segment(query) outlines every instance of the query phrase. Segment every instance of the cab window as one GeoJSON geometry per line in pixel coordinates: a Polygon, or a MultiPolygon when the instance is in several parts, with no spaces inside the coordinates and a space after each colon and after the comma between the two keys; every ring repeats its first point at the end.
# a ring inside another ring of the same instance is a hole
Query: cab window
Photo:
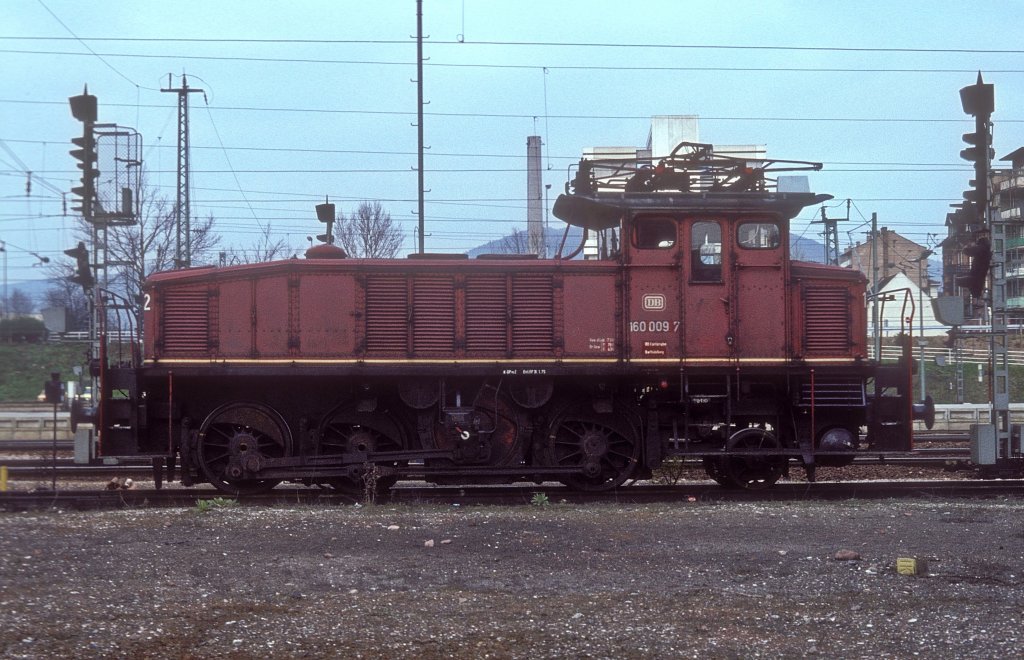
{"type": "Polygon", "coordinates": [[[777,223],[747,222],[739,224],[737,240],[739,247],[749,249],[774,249],[779,247],[781,243],[781,233],[777,223]]]}
{"type": "Polygon", "coordinates": [[[640,249],[668,249],[674,246],[676,242],[677,223],[672,219],[664,217],[640,217],[635,220],[634,229],[634,245],[640,249]]]}
{"type": "Polygon", "coordinates": [[[691,277],[693,281],[714,282],[720,282],[722,278],[722,253],[721,228],[718,222],[701,221],[693,223],[691,231],[691,277]]]}

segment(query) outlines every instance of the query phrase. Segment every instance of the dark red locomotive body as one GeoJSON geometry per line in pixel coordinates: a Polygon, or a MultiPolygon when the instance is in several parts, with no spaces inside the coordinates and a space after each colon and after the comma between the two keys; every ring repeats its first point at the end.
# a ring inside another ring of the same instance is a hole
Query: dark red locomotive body
{"type": "Polygon", "coordinates": [[[585,160],[569,194],[559,198],[554,215],[606,237],[604,258],[589,260],[490,255],[470,260],[457,255],[416,255],[406,260],[351,260],[318,248],[305,259],[159,273],[146,285],[142,361],[101,370],[102,398],[95,415],[98,456],[149,456],[180,465],[184,483],[207,481],[232,494],[259,491],[285,480],[360,489],[369,476],[383,485],[400,477],[454,483],[552,479],[585,489],[610,488],[646,474],[671,455],[703,457],[708,474],[725,485],[753,487],[773,484],[793,459],[807,466],[847,463],[859,450],[909,450],[912,414],[906,369],[880,367],[866,359],[865,277],[853,270],[790,261],[789,221],[803,208],[829,197],[770,190],[760,170],[746,170],[692,146],[693,152],[662,163],[660,170],[634,167],[603,181],[585,160]]]}

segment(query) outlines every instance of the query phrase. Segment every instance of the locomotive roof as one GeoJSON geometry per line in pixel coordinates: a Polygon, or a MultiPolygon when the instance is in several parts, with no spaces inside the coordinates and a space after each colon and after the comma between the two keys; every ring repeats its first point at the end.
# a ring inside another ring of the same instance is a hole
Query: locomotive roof
{"type": "Polygon", "coordinates": [[[552,211],[555,216],[570,224],[593,230],[615,227],[625,212],[637,210],[655,210],[692,213],[761,213],[777,215],[787,220],[796,216],[804,207],[828,200],[833,196],[806,192],[779,192],[777,180],[767,174],[822,169],[822,163],[762,158],[750,159],[715,153],[710,144],[680,142],[669,155],[655,163],[649,158],[623,159],[581,159],[575,176],[566,186],[566,192],[557,199],[552,211]]]}
{"type": "Polygon", "coordinates": [[[809,193],[782,193],[774,192],[752,193],[726,193],[714,192],[692,193],[632,193],[620,192],[589,195],[560,195],[556,200],[551,212],[558,218],[569,224],[592,230],[602,230],[617,226],[623,214],[630,211],[662,211],[717,214],[730,213],[760,213],[776,215],[788,220],[794,217],[805,207],[832,199],[832,195],[809,193]]]}

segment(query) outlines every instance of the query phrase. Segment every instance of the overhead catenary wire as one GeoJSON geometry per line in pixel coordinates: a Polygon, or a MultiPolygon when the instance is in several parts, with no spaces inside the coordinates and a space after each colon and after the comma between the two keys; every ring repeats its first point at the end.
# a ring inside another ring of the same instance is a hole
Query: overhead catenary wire
{"type": "MultiPolygon", "coordinates": [[[[506,70],[558,71],[630,71],[677,72],[752,72],[826,73],[917,74],[970,74],[976,72],[976,67],[957,68],[905,67],[882,66],[878,67],[755,66],[689,65],[667,65],[647,64],[643,65],[561,64],[504,64],[492,63],[430,61],[423,64],[429,68],[464,68],[506,70]]],[[[159,59],[269,63],[359,66],[413,66],[414,62],[398,60],[339,59],[282,57],[131,53],[85,53],[69,51],[11,49],[0,49],[2,54],[84,57],[93,55],[114,58],[159,59]]],[[[1024,74],[1024,69],[1004,68],[985,68],[987,74],[1024,74]]]]}
{"type": "MultiPolygon", "coordinates": [[[[299,147],[236,146],[218,145],[200,145],[190,144],[192,150],[243,151],[295,153],[338,154],[336,155],[414,156],[417,152],[408,150],[338,149],[299,147]]],[[[967,171],[973,171],[972,166],[963,160],[952,161],[946,162],[873,161],[821,161],[826,167],[838,165],[857,166],[913,167],[953,167],[967,171]]],[[[484,158],[498,158],[522,160],[523,155],[519,153],[480,153],[431,151],[431,157],[445,157],[479,159],[484,158]]],[[[50,144],[52,141],[7,138],[8,143],[38,144],[50,144]]],[[[580,155],[555,155],[546,156],[555,160],[564,160],[574,162],[580,159],[580,155]]],[[[168,150],[175,149],[175,145],[165,144],[152,144],[147,147],[147,153],[157,149],[168,150]]]]}
{"type": "MultiPolygon", "coordinates": [[[[61,25],[71,36],[71,38],[79,43],[104,64],[108,68],[120,77],[138,89],[143,87],[122,72],[111,64],[101,55],[95,52],[86,42],[87,40],[79,37],[70,27],[61,20],[59,16],[50,9],[43,0],[37,0],[38,4],[48,13],[52,16],[55,21],[61,25]]],[[[145,89],[156,91],[150,88],[145,89]]]]}
{"type": "MultiPolygon", "coordinates": [[[[277,61],[287,64],[319,63],[324,64],[365,64],[375,66],[413,66],[412,61],[384,61],[388,58],[359,60],[355,58],[332,60],[325,58],[312,59],[285,57],[232,57],[228,44],[250,45],[255,44],[321,44],[330,48],[340,44],[390,44],[404,48],[409,43],[407,39],[385,40],[343,39],[224,39],[217,38],[195,39],[114,37],[91,39],[87,37],[80,39],[76,34],[74,38],[62,37],[53,41],[66,43],[76,41],[83,44],[87,41],[94,47],[88,49],[90,53],[71,53],[69,48],[68,55],[106,58],[109,62],[113,57],[141,58],[175,57],[153,53],[127,54],[103,51],[115,51],[120,49],[115,48],[101,49],[95,42],[120,43],[175,43],[193,46],[204,42],[215,46],[213,55],[207,56],[212,59],[228,59],[237,61],[272,62],[277,61]]],[[[552,46],[562,48],[579,48],[606,49],[613,53],[625,48],[706,49],[711,52],[725,48],[758,52],[777,50],[781,52],[808,52],[812,51],[833,52],[877,52],[889,54],[903,52],[997,54],[1001,56],[1024,52],[1004,49],[950,49],[876,48],[810,47],[795,45],[772,46],[768,45],[746,46],[742,44],[661,44],[657,43],[629,44],[561,40],[554,42],[532,41],[466,41],[463,35],[455,42],[431,39],[430,44],[435,47],[459,44],[459,48],[473,48],[473,53],[481,53],[483,49],[499,46],[523,47],[518,52],[541,46],[552,46]]],[[[772,67],[688,66],[671,66],[671,56],[659,57],[644,56],[651,60],[661,60],[669,64],[639,67],[595,64],[578,65],[574,63],[549,65],[511,62],[497,62],[493,64],[481,62],[444,61],[436,56],[433,61],[425,62],[427,67],[522,69],[613,71],[617,70],[630,71],[641,69],[679,71],[780,71],[789,70],[804,73],[819,70],[828,73],[849,72],[881,73],[887,72],[922,74],[949,73],[961,73],[967,71],[954,68],[917,69],[882,66],[878,67],[804,67],[800,66],[779,68],[772,67]]],[[[289,168],[287,160],[281,159],[280,163],[271,163],[266,167],[259,163],[244,169],[235,169],[229,160],[227,169],[212,168],[193,171],[199,174],[231,173],[235,180],[235,189],[223,197],[239,197],[244,209],[255,218],[258,213],[266,214],[264,206],[269,201],[264,190],[255,191],[253,183],[265,180],[252,177],[244,177],[245,174],[264,174],[268,175],[294,173],[346,174],[353,171],[345,167],[348,161],[340,161],[341,167],[311,167],[307,169],[289,168]],[[247,180],[248,185],[242,187],[239,177],[247,180]]],[[[969,172],[969,166],[946,163],[846,163],[834,162],[829,164],[829,172],[905,172],[927,168],[932,172],[969,172]]],[[[346,153],[376,155],[374,151],[299,149],[260,147],[225,147],[218,132],[217,139],[221,146],[192,147],[196,149],[220,149],[227,159],[228,152],[236,150],[255,153],[264,152],[268,153],[279,152],[342,154],[346,153]]],[[[958,123],[970,120],[965,118],[949,119],[901,118],[840,118],[818,117],[807,118],[791,117],[780,117],[777,121],[794,122],[802,121],[885,122],[901,121],[921,123],[928,122],[958,123]]],[[[329,110],[301,108],[271,108],[217,107],[208,105],[207,109],[212,121],[217,111],[228,112],[256,111],[265,112],[326,112],[346,114],[364,112],[359,110],[329,110]]],[[[456,113],[430,112],[427,116],[493,119],[530,120],[538,113],[530,112],[520,114],[508,113],[456,113]]],[[[647,120],[648,116],[633,116],[596,113],[592,115],[563,113],[550,116],[551,121],[577,121],[614,119],[647,120]]],[[[272,198],[303,205],[309,200],[319,201],[323,194],[290,191],[270,194],[272,198]]],[[[464,174],[473,171],[484,175],[501,172],[516,173],[526,170],[519,168],[476,168],[468,169],[453,167],[449,168],[437,168],[438,173],[464,174]]],[[[875,200],[859,198],[864,203],[874,203],[880,201],[916,202],[921,201],[952,201],[947,199],[923,196],[919,198],[907,197],[875,200]]],[[[770,117],[716,117],[702,116],[701,121],[773,121],[770,117]]],[[[451,200],[429,200],[429,204],[485,205],[485,202],[451,200]]],[[[371,108],[366,114],[411,116],[411,112],[389,112],[385,109],[375,111],[371,108]]],[[[511,155],[498,154],[492,155],[466,154],[462,157],[522,158],[519,154],[511,155]]],[[[138,103],[104,103],[105,107],[128,107],[138,109],[143,106],[138,103]]],[[[386,167],[392,161],[383,161],[382,166],[369,173],[398,173],[398,169],[391,170],[386,167]]],[[[30,39],[18,39],[20,43],[44,44],[49,42],[47,37],[30,39]]],[[[183,48],[179,50],[193,50],[184,57],[188,59],[202,59],[204,55],[194,53],[198,48],[183,48]]],[[[1005,71],[1018,73],[1012,66],[1017,62],[1006,56],[1005,71]]],[[[334,184],[350,193],[357,188],[346,184],[334,184]]],[[[579,156],[552,156],[547,158],[563,158],[570,162],[576,160],[579,156]]],[[[564,50],[558,59],[569,59],[574,55],[564,50]]],[[[159,166],[147,172],[157,175],[163,171],[159,166]]],[[[364,199],[362,195],[347,197],[353,201],[364,199]]],[[[455,51],[448,49],[436,49],[441,54],[455,51]]],[[[281,188],[290,185],[283,176],[281,188]]],[[[209,205],[210,201],[197,199],[197,203],[209,205]]],[[[400,194],[393,196],[401,201],[393,203],[405,203],[400,194]]],[[[412,152],[395,152],[396,156],[408,155],[412,152]]],[[[507,204],[504,208],[517,209],[522,207],[507,204]]],[[[51,180],[58,184],[59,175],[55,175],[51,180]]],[[[442,157],[441,153],[432,153],[431,157],[442,157]]],[[[376,197],[385,197],[380,195],[381,191],[375,190],[376,197]]],[[[295,118],[287,118],[287,121],[302,121],[295,118]]],[[[224,125],[224,114],[218,116],[224,125]]],[[[332,194],[331,199],[344,199],[332,194]]],[[[159,148],[170,148],[170,145],[160,145],[159,148]]],[[[233,122],[243,117],[231,117],[233,122]]],[[[935,176],[926,171],[923,176],[935,176]]],[[[233,160],[238,161],[237,151],[233,160]]],[[[1006,120],[1006,124],[1018,120],[1006,120]]],[[[63,105],[63,100],[54,103],[63,105]]],[[[556,192],[561,186],[554,186],[556,192]]],[[[336,48],[335,52],[345,52],[336,48]]],[[[283,105],[291,105],[287,100],[283,105]]],[[[549,118],[545,109],[545,119],[549,118]]],[[[749,109],[740,113],[750,113],[749,109]]],[[[549,140],[545,134],[545,144],[549,140]]],[[[44,167],[40,173],[46,174],[44,167]]],[[[295,185],[302,187],[301,181],[295,185]]],[[[927,156],[923,160],[935,157],[927,156]]],[[[0,40],[7,39],[0,35],[0,40]]],[[[517,203],[521,198],[514,198],[517,203]]]]}
{"type": "MultiPolygon", "coordinates": [[[[965,124],[970,123],[970,118],[906,117],[847,117],[835,116],[829,117],[813,116],[801,117],[724,115],[720,116],[700,115],[702,121],[808,122],[894,123],[932,123],[965,124]]],[[[355,114],[414,117],[417,112],[399,110],[278,107],[260,106],[209,106],[210,111],[282,112],[320,114],[355,114]]],[[[522,113],[458,112],[431,111],[423,114],[436,117],[497,118],[532,120],[537,114],[522,113]]],[[[649,120],[650,116],[611,114],[550,114],[549,119],[574,120],[649,120]]],[[[0,98],[0,103],[47,105],[65,105],[63,101],[0,98]]],[[[104,103],[104,107],[137,107],[135,103],[114,103],[104,103]]],[[[1000,123],[1024,123],[1024,119],[1000,117],[1000,123]]],[[[163,104],[143,104],[139,107],[165,109],[169,106],[163,104]]]]}
{"type": "MultiPolygon", "coordinates": [[[[876,47],[858,46],[818,46],[727,44],[599,42],[471,40],[462,39],[452,40],[431,39],[433,45],[527,47],[579,47],[621,49],[686,49],[821,52],[929,53],[972,54],[1024,54],[1023,49],[971,48],[876,47]]],[[[342,39],[223,37],[82,37],[75,35],[73,39],[80,42],[116,42],[183,43],[300,44],[339,45],[343,44],[366,45],[382,44],[407,45],[408,40],[382,39],[342,39]]],[[[68,37],[13,35],[0,35],[0,40],[43,41],[62,41],[73,40],[68,37]]]]}

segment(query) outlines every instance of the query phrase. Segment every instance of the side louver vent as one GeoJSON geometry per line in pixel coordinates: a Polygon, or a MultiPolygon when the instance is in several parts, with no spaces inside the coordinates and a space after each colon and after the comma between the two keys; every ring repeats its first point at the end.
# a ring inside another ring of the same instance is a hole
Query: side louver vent
{"type": "Polygon", "coordinates": [[[408,348],[408,298],[405,277],[372,277],[367,280],[366,291],[366,347],[368,353],[383,353],[406,352],[408,348]]]}
{"type": "Polygon", "coordinates": [[[209,353],[209,298],[206,290],[168,290],[163,297],[163,311],[164,349],[168,354],[185,355],[203,355],[209,353]]]}
{"type": "Polygon", "coordinates": [[[513,351],[517,354],[525,354],[550,353],[553,349],[553,290],[551,278],[544,276],[514,276],[512,282],[512,325],[513,351]]]}
{"type": "Polygon", "coordinates": [[[804,291],[805,311],[805,349],[808,354],[844,354],[850,351],[851,344],[851,323],[847,290],[840,288],[809,288],[804,291]]]}
{"type": "Polygon", "coordinates": [[[419,277],[413,281],[413,331],[414,351],[418,354],[422,352],[440,353],[449,353],[454,349],[455,329],[455,297],[453,280],[449,277],[419,277]]]}
{"type": "Polygon", "coordinates": [[[471,353],[497,353],[504,354],[508,350],[507,332],[508,307],[506,281],[505,276],[472,277],[466,281],[466,348],[471,353]]]}

